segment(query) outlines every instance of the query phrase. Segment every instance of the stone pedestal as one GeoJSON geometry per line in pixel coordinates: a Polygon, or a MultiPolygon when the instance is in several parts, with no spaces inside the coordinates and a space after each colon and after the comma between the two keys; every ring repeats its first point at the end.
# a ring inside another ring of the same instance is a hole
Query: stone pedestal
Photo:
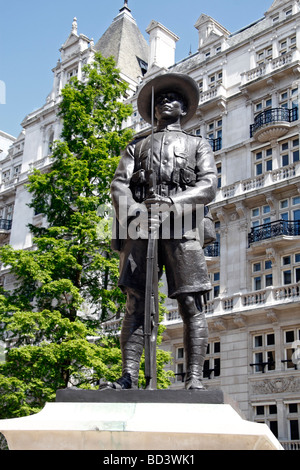
{"type": "Polygon", "coordinates": [[[244,420],[223,395],[221,391],[181,391],[177,390],[133,391],[84,391],[71,389],[58,391],[56,403],[47,403],[42,411],[29,417],[0,420],[0,431],[5,435],[10,450],[124,450],[128,451],[141,450],[160,450],[179,451],[206,450],[276,450],[283,449],[266,424],[255,423],[244,420]]]}

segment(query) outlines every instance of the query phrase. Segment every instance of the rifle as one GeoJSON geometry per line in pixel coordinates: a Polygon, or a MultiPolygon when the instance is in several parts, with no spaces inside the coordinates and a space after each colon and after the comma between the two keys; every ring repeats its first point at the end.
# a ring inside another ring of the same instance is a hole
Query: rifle
{"type": "MultiPolygon", "coordinates": [[[[157,234],[149,232],[148,239],[146,266],[146,278],[145,301],[144,334],[145,368],[146,389],[156,389],[157,381],[156,358],[156,345],[159,317],[158,294],[158,272],[157,249],[157,234]]],[[[149,166],[146,177],[148,190],[147,198],[156,193],[156,175],[153,168],[153,154],[154,132],[154,87],[152,87],[151,118],[151,124],[152,128],[151,135],[151,150],[149,166]]]]}

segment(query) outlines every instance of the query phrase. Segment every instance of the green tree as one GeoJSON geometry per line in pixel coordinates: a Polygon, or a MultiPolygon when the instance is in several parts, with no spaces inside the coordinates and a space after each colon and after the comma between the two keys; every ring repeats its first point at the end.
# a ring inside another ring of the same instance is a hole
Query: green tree
{"type": "MultiPolygon", "coordinates": [[[[22,416],[39,411],[46,401],[54,400],[56,389],[67,387],[70,383],[79,387],[92,388],[99,379],[116,380],[121,374],[121,357],[118,335],[106,335],[101,328],[102,323],[111,318],[119,318],[124,309],[124,296],[117,286],[118,272],[118,256],[110,249],[110,238],[111,218],[109,213],[110,201],[110,183],[118,163],[121,152],[132,137],[130,129],[122,129],[122,123],[132,112],[131,106],[124,104],[127,86],[121,79],[113,59],[96,54],[93,64],[85,67],[85,81],[79,81],[76,77],[63,89],[59,115],[63,122],[62,139],[53,144],[51,168],[46,172],[35,170],[29,176],[28,190],[32,196],[30,205],[36,213],[44,214],[47,223],[40,227],[29,225],[33,238],[33,248],[29,250],[16,250],[7,245],[0,249],[0,261],[8,266],[15,279],[15,289],[8,291],[3,290],[0,299],[0,340],[9,340],[5,363],[0,364],[0,417],[22,416]]],[[[169,358],[167,353],[158,351],[158,387],[165,387],[169,384],[168,375],[162,368],[169,358]]]]}

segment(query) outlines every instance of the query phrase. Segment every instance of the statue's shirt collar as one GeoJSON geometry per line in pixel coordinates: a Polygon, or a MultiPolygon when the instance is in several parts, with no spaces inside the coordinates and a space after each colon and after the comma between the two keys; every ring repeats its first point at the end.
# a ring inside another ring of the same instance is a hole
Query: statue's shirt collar
{"type": "Polygon", "coordinates": [[[157,128],[155,132],[162,132],[177,131],[182,131],[180,124],[176,123],[177,124],[172,124],[168,125],[165,127],[161,129],[159,128],[157,128]]]}

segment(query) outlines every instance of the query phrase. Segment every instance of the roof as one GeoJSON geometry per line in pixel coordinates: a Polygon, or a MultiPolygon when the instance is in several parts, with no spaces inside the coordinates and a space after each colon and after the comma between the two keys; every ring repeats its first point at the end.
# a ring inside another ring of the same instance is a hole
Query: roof
{"type": "Polygon", "coordinates": [[[139,29],[135,20],[132,16],[126,2],[124,6],[120,11],[116,18],[114,18],[113,22],[95,45],[95,50],[101,52],[104,57],[114,56],[117,68],[121,70],[123,74],[138,83],[139,81],[138,77],[142,76],[142,71],[141,64],[145,67],[148,62],[148,44],[146,40],[139,29]]]}

